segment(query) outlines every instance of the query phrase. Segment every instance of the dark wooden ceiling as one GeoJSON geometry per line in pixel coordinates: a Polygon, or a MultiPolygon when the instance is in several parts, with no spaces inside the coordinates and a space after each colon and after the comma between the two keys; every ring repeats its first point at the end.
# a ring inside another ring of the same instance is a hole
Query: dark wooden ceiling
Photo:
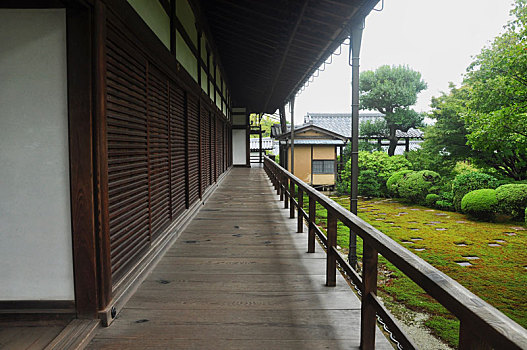
{"type": "Polygon", "coordinates": [[[235,106],[244,106],[255,112],[265,112],[272,113],[297,91],[318,67],[337,47],[347,36],[349,26],[361,22],[363,17],[374,7],[378,0],[201,0],[200,5],[227,76],[235,106]]]}

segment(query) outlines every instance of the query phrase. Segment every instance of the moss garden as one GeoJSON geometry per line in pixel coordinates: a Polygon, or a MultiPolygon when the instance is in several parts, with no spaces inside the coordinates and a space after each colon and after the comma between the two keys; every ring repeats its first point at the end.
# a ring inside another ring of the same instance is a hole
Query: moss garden
{"type": "MultiPolygon", "coordinates": [[[[487,222],[475,221],[464,214],[407,204],[395,199],[363,199],[359,200],[359,217],[368,222],[402,245],[457,281],[465,287],[501,311],[522,326],[527,327],[527,233],[524,222],[487,222]]],[[[423,323],[436,335],[451,346],[457,346],[459,323],[450,313],[386,260],[380,257],[379,294],[397,317],[397,305],[404,304],[407,308],[427,314],[427,320],[423,323]]],[[[339,222],[338,231],[338,244],[346,254],[349,243],[349,230],[339,222]]],[[[317,207],[317,219],[321,227],[325,227],[326,211],[321,207],[317,207]]],[[[344,207],[349,207],[349,196],[337,196],[332,198],[344,207]]],[[[362,244],[359,237],[358,246],[359,261],[362,253],[362,244]]]]}

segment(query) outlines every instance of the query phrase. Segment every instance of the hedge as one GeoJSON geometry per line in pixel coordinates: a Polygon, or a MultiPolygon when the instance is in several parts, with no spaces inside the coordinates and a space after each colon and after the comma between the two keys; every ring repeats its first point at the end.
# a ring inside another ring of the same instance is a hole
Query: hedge
{"type": "Polygon", "coordinates": [[[399,184],[400,180],[406,175],[413,172],[412,170],[402,170],[394,173],[389,177],[386,183],[386,185],[388,193],[391,197],[400,197],[399,190],[398,192],[399,184]]]}
{"type": "Polygon", "coordinates": [[[427,170],[413,172],[406,175],[398,182],[399,186],[398,190],[401,197],[408,201],[413,203],[424,204],[426,196],[430,193],[438,193],[440,189],[438,186],[441,180],[441,176],[435,172],[427,170]]]}
{"type": "Polygon", "coordinates": [[[498,203],[498,208],[499,212],[503,214],[510,215],[516,220],[523,221],[525,214],[525,209],[527,206],[527,184],[508,184],[500,186],[496,189],[496,195],[498,203]]]}
{"type": "Polygon", "coordinates": [[[492,221],[494,218],[498,203],[496,194],[496,190],[492,189],[478,189],[480,190],[475,190],[468,193],[462,198],[461,205],[462,211],[467,214],[475,218],[487,221],[492,221]]]}
{"type": "Polygon", "coordinates": [[[475,190],[484,189],[495,189],[498,185],[498,180],[492,176],[483,173],[477,172],[473,172],[469,173],[461,174],[455,177],[452,183],[453,201],[454,206],[456,211],[462,211],[462,207],[461,202],[463,197],[468,193],[475,190]]]}

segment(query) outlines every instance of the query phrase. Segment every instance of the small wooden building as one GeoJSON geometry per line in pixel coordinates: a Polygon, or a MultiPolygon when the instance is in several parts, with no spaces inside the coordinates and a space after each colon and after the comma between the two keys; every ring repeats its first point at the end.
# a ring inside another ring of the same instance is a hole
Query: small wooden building
{"type": "MultiPolygon", "coordinates": [[[[346,142],[346,138],[338,134],[311,124],[308,124],[295,129],[294,150],[295,159],[294,164],[294,174],[302,180],[310,184],[315,187],[325,187],[334,186],[336,182],[337,166],[337,148],[342,149],[346,142]]],[[[291,131],[276,137],[280,140],[281,152],[283,164],[287,164],[287,169],[291,171],[291,131]]]]}

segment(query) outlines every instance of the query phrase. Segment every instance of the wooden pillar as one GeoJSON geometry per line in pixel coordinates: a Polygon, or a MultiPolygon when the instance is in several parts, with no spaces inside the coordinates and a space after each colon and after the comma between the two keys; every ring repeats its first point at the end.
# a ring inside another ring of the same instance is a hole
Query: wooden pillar
{"type": "Polygon", "coordinates": [[[308,253],[314,253],[315,251],[315,233],[316,211],[316,200],[313,196],[309,196],[309,214],[308,239],[308,253]]]}
{"type": "Polygon", "coordinates": [[[99,264],[98,268],[99,278],[99,309],[102,310],[110,303],[112,296],[112,284],[110,250],[109,225],[109,216],[108,169],[106,109],[106,14],[106,8],[103,2],[99,0],[95,2],[95,19],[94,23],[95,33],[94,47],[95,59],[95,93],[96,145],[96,159],[97,167],[96,171],[98,195],[97,202],[99,207],[98,214],[98,246],[99,264]]]}
{"type": "Polygon", "coordinates": [[[337,236],[337,220],[335,216],[328,209],[327,214],[327,248],[326,285],[331,287],[336,285],[336,257],[333,248],[336,248],[337,236]]]}
{"type": "Polygon", "coordinates": [[[297,210],[298,210],[297,216],[298,214],[297,227],[297,232],[302,233],[303,231],[303,220],[304,218],[302,210],[303,210],[303,190],[300,188],[299,187],[298,194],[298,206],[297,210]]]}
{"type": "MultiPolygon", "coordinates": [[[[93,115],[92,46],[92,34],[91,30],[92,18],[91,9],[78,4],[71,5],[66,9],[67,51],[67,87],[69,135],[71,214],[75,300],[78,318],[95,318],[99,307],[99,302],[96,227],[95,228],[96,207],[93,174],[93,140],[94,124],[93,115]]],[[[104,108],[102,102],[98,100],[96,116],[101,118],[104,108]]],[[[104,67],[97,67],[97,73],[105,74],[100,70],[104,67]]],[[[103,152],[100,157],[105,158],[105,150],[97,150],[103,152]]],[[[97,45],[103,45],[100,41],[96,39],[97,45]]],[[[98,85],[97,90],[98,94],[102,86],[98,85]]],[[[98,28],[97,35],[103,36],[98,28]]],[[[103,57],[97,56],[97,62],[101,63],[98,59],[103,57]]],[[[103,25],[98,20],[97,25],[103,25]]],[[[96,81],[100,83],[99,76],[96,81]]],[[[96,49],[97,54],[102,54],[96,49]]],[[[101,126],[99,121],[96,125],[101,126]]]]}
{"type": "Polygon", "coordinates": [[[362,292],[361,315],[361,335],[360,348],[363,350],[375,349],[375,344],[376,318],[376,314],[371,294],[376,295],[377,289],[377,275],[378,253],[375,249],[363,241],[363,281],[362,292]]]}
{"type": "Polygon", "coordinates": [[[405,144],[405,151],[408,152],[410,151],[410,138],[407,137],[405,140],[406,141],[405,144]]]}
{"type": "Polygon", "coordinates": [[[294,203],[295,195],[295,185],[294,181],[290,180],[290,218],[295,218],[295,207],[294,203]]]}

